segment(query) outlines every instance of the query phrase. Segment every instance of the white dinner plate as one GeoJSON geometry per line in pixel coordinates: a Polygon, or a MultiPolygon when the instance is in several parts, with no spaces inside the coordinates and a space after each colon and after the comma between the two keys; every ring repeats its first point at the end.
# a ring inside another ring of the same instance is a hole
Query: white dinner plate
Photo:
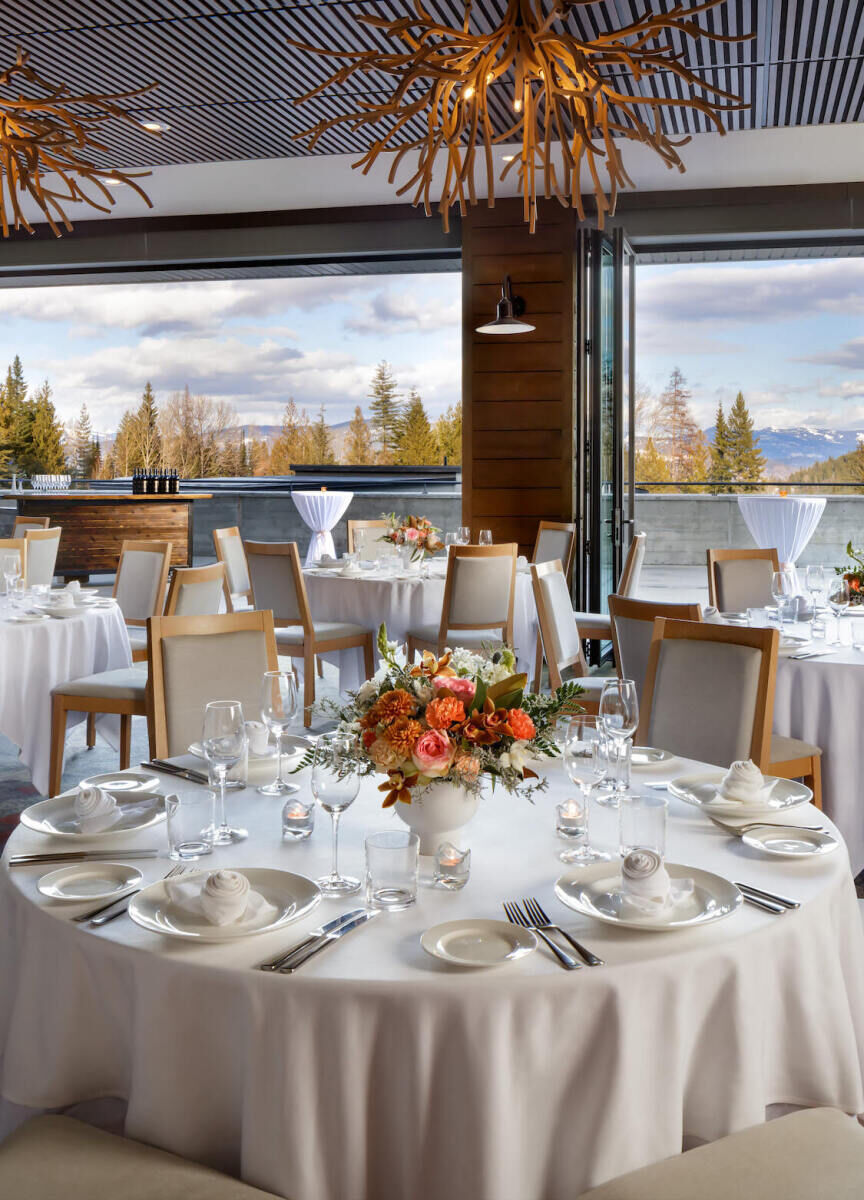
{"type": "Polygon", "coordinates": [[[669,783],[668,790],[677,797],[707,812],[747,819],[792,808],[812,801],[813,792],[806,785],[793,781],[765,776],[766,787],[774,783],[769,795],[760,801],[745,803],[719,798],[718,789],[726,772],[719,769],[714,772],[676,778],[669,783]]]}
{"type": "Polygon", "coordinates": [[[78,787],[94,786],[102,788],[113,793],[149,792],[158,790],[160,783],[160,777],[148,772],[126,771],[122,773],[108,773],[96,775],[82,780],[78,787]]]}
{"type": "Polygon", "coordinates": [[[627,928],[661,932],[698,927],[728,917],[742,905],[742,897],[735,885],[718,875],[698,868],[669,863],[664,864],[671,879],[692,879],[694,887],[691,894],[667,911],[656,914],[641,914],[622,896],[620,866],[604,862],[578,869],[560,877],[555,884],[556,895],[563,904],[579,913],[607,923],[627,928]]]}
{"type": "Polygon", "coordinates": [[[812,830],[773,829],[765,826],[752,829],[741,835],[742,843],[762,853],[783,858],[804,858],[821,857],[838,849],[839,841],[829,833],[812,830]]]}
{"type": "Polygon", "coordinates": [[[678,757],[666,750],[650,747],[639,747],[633,746],[631,753],[631,768],[646,769],[658,766],[666,767],[678,757]]]}
{"type": "Polygon", "coordinates": [[[463,919],[440,924],[424,932],[421,938],[421,946],[429,954],[453,965],[472,967],[493,967],[522,957],[537,948],[536,938],[532,931],[508,922],[486,919],[463,919]]]}
{"type": "Polygon", "coordinates": [[[120,833],[124,834],[153,826],[165,820],[166,816],[163,794],[154,792],[117,793],[116,798],[121,811],[121,818],[110,827],[98,833],[84,833],[80,830],[75,813],[75,794],[68,794],[37,802],[23,811],[20,816],[21,824],[34,831],[58,837],[71,838],[103,838],[120,833]]]}
{"type": "MultiPolygon", "coordinates": [[[[272,931],[303,917],[320,902],[321,892],[315,883],[303,876],[280,870],[263,868],[245,868],[240,872],[247,877],[252,889],[264,897],[277,911],[275,916],[262,915],[261,923],[216,926],[171,900],[164,880],[157,881],[134,895],[129,904],[129,916],[143,928],[169,937],[202,942],[228,942],[272,931]]],[[[186,884],[199,876],[204,877],[211,872],[207,869],[182,876],[186,884]]]]}
{"type": "Polygon", "coordinates": [[[121,895],[142,880],[142,873],[134,867],[122,863],[96,862],[72,865],[50,872],[39,879],[37,886],[40,893],[51,899],[71,902],[106,899],[121,895]]]}
{"type": "Polygon", "coordinates": [[[67,619],[79,616],[92,606],[71,606],[62,609],[56,606],[49,605],[39,606],[42,612],[51,617],[58,619],[67,619]]]}
{"type": "Polygon", "coordinates": [[[12,615],[5,618],[8,622],[15,623],[21,623],[25,624],[40,623],[47,619],[47,615],[43,613],[38,614],[28,613],[19,613],[21,614],[12,615]]]}

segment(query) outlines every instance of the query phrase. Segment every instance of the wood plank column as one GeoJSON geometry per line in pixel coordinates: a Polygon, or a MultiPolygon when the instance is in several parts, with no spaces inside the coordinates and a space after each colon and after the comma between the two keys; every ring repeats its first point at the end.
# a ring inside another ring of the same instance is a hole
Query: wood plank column
{"type": "Polygon", "coordinates": [[[568,521],[574,518],[574,362],[576,285],[575,214],[554,202],[541,202],[536,232],[532,236],[522,218],[521,200],[502,200],[492,210],[479,203],[463,220],[463,523],[471,527],[473,538],[481,528],[490,528],[495,541],[517,541],[521,553],[531,554],[539,519],[568,521]],[[477,334],[475,327],[493,318],[505,275],[511,275],[513,292],[526,300],[525,319],[536,327],[533,332],[506,336],[477,334]]]}

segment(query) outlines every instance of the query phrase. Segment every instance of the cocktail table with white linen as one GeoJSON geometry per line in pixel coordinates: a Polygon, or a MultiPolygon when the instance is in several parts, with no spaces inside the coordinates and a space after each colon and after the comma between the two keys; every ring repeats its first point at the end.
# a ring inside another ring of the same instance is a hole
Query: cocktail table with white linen
{"type": "MultiPolygon", "coordinates": [[[[656,933],[617,928],[575,914],[556,900],[553,884],[563,870],[554,833],[554,806],[570,793],[561,766],[552,764],[549,790],[533,804],[499,792],[486,796],[464,836],[473,848],[471,880],[459,893],[420,887],[416,906],[372,920],[288,977],[252,970],[352,903],[327,901],[289,929],[223,944],[187,945],[151,932],[122,917],[95,931],[69,923],[75,905],[51,903],[36,891],[42,868],[0,868],[1,1094],[11,1104],[38,1110],[107,1095],[126,1100],[126,1135],[240,1175],[250,1183],[296,1200],[406,1200],[570,1200],[584,1188],[680,1151],[683,1135],[711,1140],[762,1120],[770,1104],[832,1105],[850,1112],[864,1111],[864,944],[854,889],[844,849],[805,864],[761,857],[711,824],[703,813],[670,796],[667,859],[791,896],[802,903],[797,912],[777,917],[747,906],[702,929],[656,933]],[[544,948],[490,971],[450,967],[422,951],[422,931],[461,917],[503,919],[502,900],[536,895],[550,915],[606,961],[604,966],[565,972],[544,948]]],[[[249,839],[201,861],[209,868],[276,867],[314,878],[329,866],[329,833],[322,821],[309,842],[281,843],[279,806],[249,791],[230,797],[231,818],[250,828],[249,839]]],[[[342,863],[357,874],[366,832],[397,825],[397,818],[381,808],[375,777],[343,819],[342,863]]],[[[616,813],[594,808],[594,836],[607,848],[617,847],[616,813]]],[[[6,853],[46,849],[50,839],[19,829],[6,853]]],[[[165,875],[164,859],[136,862],[149,882],[165,875]]],[[[695,773],[699,763],[666,764],[669,776],[695,773]]],[[[795,812],[810,824],[822,816],[806,804],[795,812]]],[[[122,844],[158,844],[150,830],[122,844]]]]}
{"type": "Polygon", "coordinates": [[[305,559],[306,566],[316,562],[324,555],[335,556],[335,549],[332,535],[330,531],[338,522],[347,510],[353,498],[353,493],[321,489],[317,491],[292,491],[291,495],[303,521],[313,532],[305,559]]]}
{"type": "Polygon", "coordinates": [[[814,533],[826,506],[826,498],[807,496],[742,495],[738,496],[739,510],[757,546],[765,548],[777,548],[779,565],[793,567],[814,533]]]}

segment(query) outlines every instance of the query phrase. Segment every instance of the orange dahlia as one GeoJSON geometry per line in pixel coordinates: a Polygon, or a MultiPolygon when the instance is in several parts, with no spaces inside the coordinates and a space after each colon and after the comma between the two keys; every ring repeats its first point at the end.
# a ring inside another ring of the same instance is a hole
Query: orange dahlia
{"type": "Polygon", "coordinates": [[[400,716],[389,724],[383,731],[383,736],[396,752],[404,758],[409,758],[417,741],[423,732],[423,727],[420,722],[405,716],[400,716]]]}
{"type": "Polygon", "coordinates": [[[536,734],[536,730],[533,721],[527,713],[520,708],[508,710],[509,724],[514,737],[519,740],[531,740],[536,734]]]}
{"type": "Polygon", "coordinates": [[[417,708],[417,702],[410,694],[403,689],[395,689],[384,694],[379,698],[363,719],[363,724],[370,727],[379,724],[387,725],[399,718],[413,716],[417,708]]]}
{"type": "Polygon", "coordinates": [[[461,701],[452,696],[447,696],[434,699],[427,706],[425,716],[428,726],[433,729],[446,729],[452,725],[463,722],[466,717],[464,706],[461,701]]]}

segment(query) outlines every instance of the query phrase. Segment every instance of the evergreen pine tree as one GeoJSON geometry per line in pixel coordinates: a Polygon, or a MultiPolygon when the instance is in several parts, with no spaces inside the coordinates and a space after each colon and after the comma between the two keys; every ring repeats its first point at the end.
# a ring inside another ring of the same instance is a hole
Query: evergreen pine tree
{"type": "Polygon", "coordinates": [[[461,404],[457,402],[446,410],[436,421],[434,427],[434,432],[438,450],[438,461],[452,465],[462,464],[462,411],[461,404]]]}
{"type": "Polygon", "coordinates": [[[140,405],[134,420],[134,448],[135,466],[154,471],[161,465],[162,451],[158,420],[158,411],[151,383],[146,381],[140,405]]]}
{"type": "Polygon", "coordinates": [[[727,431],[729,451],[730,477],[739,486],[733,490],[743,491],[754,490],[752,486],[763,478],[765,463],[764,457],[759,449],[758,438],[753,435],[753,421],[744,402],[743,394],[739,392],[729,414],[727,431]]]}
{"type": "Polygon", "coordinates": [[[433,464],[438,461],[438,445],[421,398],[415,389],[411,389],[404,418],[400,427],[395,460],[402,465],[422,465],[433,464]]]}
{"type": "Polygon", "coordinates": [[[31,445],[32,465],[28,469],[36,473],[53,474],[62,474],[65,469],[65,457],[63,449],[63,428],[56,416],[56,411],[51,398],[51,388],[47,379],[37,391],[33,399],[33,408],[34,412],[31,445]]]}
{"type": "MultiPolygon", "coordinates": [[[[656,420],[656,441],[668,461],[671,480],[682,484],[708,477],[710,470],[710,455],[702,432],[697,425],[690,409],[691,392],[680,369],[676,366],[671,373],[669,383],[659,399],[656,420]]],[[[682,487],[682,491],[695,490],[690,487],[682,487]]]]}
{"type": "Polygon", "coordinates": [[[394,462],[398,447],[404,406],[398,394],[396,382],[389,363],[383,361],[378,364],[371,383],[370,400],[370,420],[374,433],[381,461],[386,462],[394,462]]]}
{"type": "MultiPolygon", "coordinates": [[[[656,482],[667,482],[671,480],[669,465],[665,457],[657,447],[653,439],[649,437],[643,448],[636,451],[634,468],[635,482],[641,486],[656,482]]],[[[647,491],[664,491],[668,489],[654,488],[647,486],[647,491]]]]}
{"type": "Polygon", "coordinates": [[[0,435],[4,440],[7,463],[13,470],[32,471],[31,444],[32,440],[33,408],[27,402],[27,387],[20,358],[17,353],[7,371],[6,378],[0,393],[0,435]]]}
{"type": "MultiPolygon", "coordinates": [[[[712,478],[720,484],[726,484],[731,480],[729,455],[730,450],[728,425],[721,402],[716,413],[714,438],[710,448],[712,478]]],[[[724,492],[731,489],[719,486],[718,491],[724,492]]]]}
{"type": "Polygon", "coordinates": [[[354,411],[354,415],[349,425],[345,446],[344,459],[347,464],[358,465],[372,465],[375,460],[375,453],[369,426],[364,418],[361,407],[357,405],[354,411]]]}
{"type": "Polygon", "coordinates": [[[103,474],[103,459],[100,440],[96,436],[91,443],[90,462],[90,478],[102,478],[103,474]]]}
{"type": "Polygon", "coordinates": [[[94,437],[88,410],[85,402],[82,406],[74,426],[72,453],[72,463],[74,472],[81,478],[86,479],[92,477],[94,437]]]}
{"type": "Polygon", "coordinates": [[[330,464],[335,462],[335,455],[333,449],[331,432],[325,418],[324,406],[321,405],[318,418],[311,424],[310,450],[311,456],[309,461],[315,464],[330,464]]]}

